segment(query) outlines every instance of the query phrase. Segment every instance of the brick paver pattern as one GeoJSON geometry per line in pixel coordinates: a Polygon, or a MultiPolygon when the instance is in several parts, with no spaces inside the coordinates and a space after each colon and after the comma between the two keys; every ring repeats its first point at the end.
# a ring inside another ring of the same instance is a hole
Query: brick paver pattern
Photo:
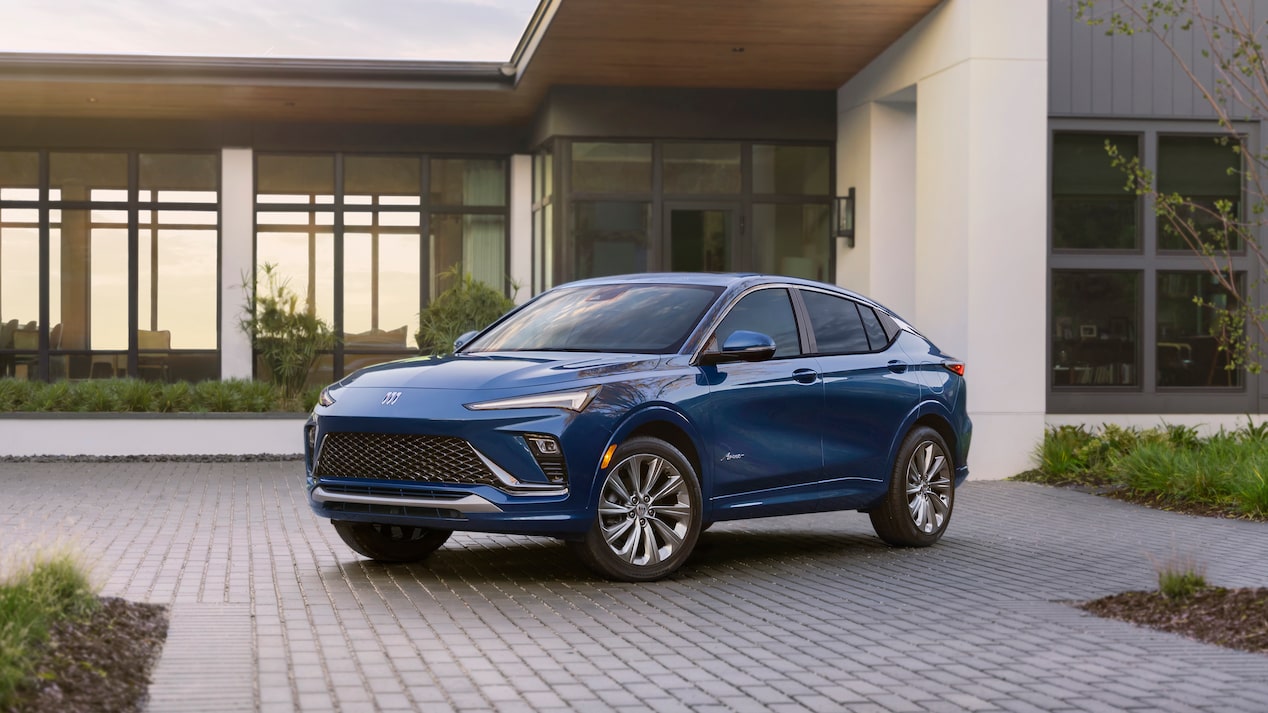
{"type": "Polygon", "coordinates": [[[1268,656],[1232,651],[1082,613],[1068,602],[1156,585],[1153,561],[1192,556],[1205,566],[1208,580],[1222,586],[1268,586],[1268,525],[1155,511],[1078,492],[1010,482],[969,483],[959,490],[952,524],[939,546],[921,550],[890,549],[874,537],[865,514],[834,513],[718,524],[703,534],[693,560],[669,581],[636,585],[598,581],[577,563],[563,544],[551,539],[458,533],[425,564],[384,566],[358,558],[306,506],[300,462],[260,463],[0,463],[0,541],[5,556],[65,544],[86,555],[105,594],[171,605],[172,627],[151,691],[150,711],[591,711],[1268,711],[1268,656]]]}

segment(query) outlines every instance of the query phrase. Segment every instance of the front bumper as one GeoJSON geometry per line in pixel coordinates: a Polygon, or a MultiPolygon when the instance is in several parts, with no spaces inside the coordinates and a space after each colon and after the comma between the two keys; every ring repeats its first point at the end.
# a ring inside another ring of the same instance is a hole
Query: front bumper
{"type": "Polygon", "coordinates": [[[318,516],[334,520],[370,522],[458,530],[567,537],[582,536],[593,521],[592,493],[600,457],[612,434],[596,416],[551,409],[527,409],[481,412],[451,409],[449,413],[432,413],[428,417],[406,414],[396,417],[346,415],[338,413],[341,403],[332,408],[317,408],[305,428],[307,491],[311,509],[318,516]],[[363,458],[340,455],[338,468],[323,467],[325,444],[343,442],[353,433],[375,448],[394,447],[394,443],[422,439],[418,448],[451,450],[455,442],[470,446],[461,456],[425,457],[421,464],[393,452],[388,462],[360,446],[363,458]],[[566,469],[565,479],[544,466],[529,445],[529,436],[550,436],[557,440],[566,469]]]}

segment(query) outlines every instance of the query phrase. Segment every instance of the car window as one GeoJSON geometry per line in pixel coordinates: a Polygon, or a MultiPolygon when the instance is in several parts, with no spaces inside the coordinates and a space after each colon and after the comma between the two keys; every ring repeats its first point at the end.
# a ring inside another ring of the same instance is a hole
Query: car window
{"type": "Polygon", "coordinates": [[[764,334],[774,339],[776,344],[775,358],[802,354],[798,337],[797,326],[788,292],[784,289],[764,289],[746,295],[732,308],[715,332],[716,345],[720,348],[731,334],[738,330],[746,330],[764,334]]]}
{"type": "Polygon", "coordinates": [[[663,354],[676,353],[721,291],[721,287],[665,284],[604,284],[555,289],[544,294],[464,347],[462,353],[505,351],[581,351],[663,354]]]}
{"type": "Polygon", "coordinates": [[[866,352],[870,350],[867,334],[856,303],[848,299],[813,291],[802,291],[802,296],[806,306],[818,353],[831,354],[866,352]]]}
{"type": "Polygon", "coordinates": [[[884,348],[889,342],[886,332],[873,308],[858,303],[857,307],[861,317],[872,351],[878,351],[884,348]]]}

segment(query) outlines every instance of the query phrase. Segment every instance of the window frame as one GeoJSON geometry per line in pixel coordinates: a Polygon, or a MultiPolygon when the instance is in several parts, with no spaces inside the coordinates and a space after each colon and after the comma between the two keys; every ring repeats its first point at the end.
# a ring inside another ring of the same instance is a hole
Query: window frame
{"type": "MultiPolygon", "coordinates": [[[[1053,242],[1053,155],[1055,135],[1065,133],[1138,134],[1142,168],[1157,173],[1160,136],[1219,136],[1222,130],[1211,121],[1144,121],[1127,123],[1113,120],[1050,119],[1048,128],[1047,217],[1047,258],[1045,301],[1045,385],[1048,413],[1252,413],[1261,411],[1261,380],[1256,374],[1244,373],[1241,386],[1157,386],[1158,305],[1157,277],[1160,272],[1207,271],[1200,256],[1189,252],[1160,249],[1154,201],[1148,196],[1140,197],[1141,218],[1138,224],[1140,251],[1054,249],[1053,242]],[[1097,385],[1054,385],[1054,343],[1052,331],[1054,316],[1054,272],[1063,271],[1119,270],[1139,272],[1141,285],[1138,333],[1140,378],[1137,386],[1097,385]]],[[[1232,254],[1232,271],[1245,273],[1247,285],[1259,285],[1262,275],[1252,256],[1245,250],[1232,254]]],[[[1253,145],[1258,145],[1259,131],[1257,125],[1236,122],[1235,127],[1253,145]]],[[[1268,288],[1261,286],[1250,294],[1262,304],[1268,304],[1268,288]]],[[[1253,329],[1246,332],[1262,348],[1263,342],[1253,329]]],[[[1244,186],[1241,206],[1247,205],[1244,186]]]]}

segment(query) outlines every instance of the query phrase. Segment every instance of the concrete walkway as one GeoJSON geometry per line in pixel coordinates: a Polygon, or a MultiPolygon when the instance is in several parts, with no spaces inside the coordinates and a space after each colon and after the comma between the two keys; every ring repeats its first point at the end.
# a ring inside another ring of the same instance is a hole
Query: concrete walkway
{"type": "Polygon", "coordinates": [[[305,505],[300,463],[235,463],[0,464],[0,542],[5,553],[68,542],[91,558],[106,594],[172,606],[171,632],[152,689],[151,711],[561,711],[565,710],[694,711],[1268,711],[1268,656],[1235,652],[1085,614],[1065,603],[1156,584],[1150,559],[1194,554],[1218,586],[1268,586],[1268,525],[1187,517],[1058,489],[1008,482],[972,483],[960,489],[952,525],[942,543],[928,550],[894,550],[877,541],[864,514],[840,513],[720,524],[704,534],[694,560],[672,580],[639,586],[594,580],[555,540],[459,533],[425,565],[381,566],[359,559],[305,505]]]}

